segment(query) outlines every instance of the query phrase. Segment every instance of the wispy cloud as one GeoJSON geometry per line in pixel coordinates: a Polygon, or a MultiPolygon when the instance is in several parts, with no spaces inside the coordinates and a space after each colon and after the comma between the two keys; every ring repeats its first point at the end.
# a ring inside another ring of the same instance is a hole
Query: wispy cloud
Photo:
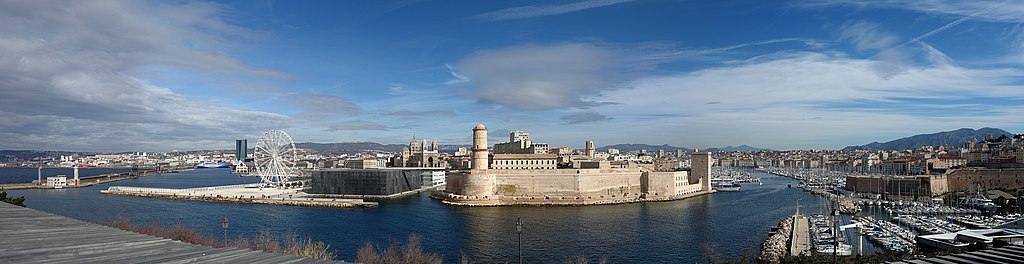
{"type": "Polygon", "coordinates": [[[781,38],[779,39],[774,39],[755,41],[722,47],[711,47],[707,48],[695,47],[678,47],[673,44],[664,44],[659,47],[647,48],[639,48],[632,51],[633,55],[628,57],[630,61],[642,61],[665,62],[684,60],[697,60],[716,57],[728,52],[745,48],[766,45],[791,42],[797,42],[813,48],[820,48],[824,47],[823,42],[818,40],[803,38],[781,38]]]}
{"type": "Polygon", "coordinates": [[[927,1],[905,0],[812,0],[810,1],[802,1],[794,5],[809,8],[815,8],[845,6],[859,8],[899,9],[928,14],[952,15],[962,17],[968,17],[991,22],[1024,23],[1024,6],[1019,1],[995,0],[960,1],[947,0],[927,1]]]}
{"type": "Polygon", "coordinates": [[[323,94],[304,94],[300,95],[295,95],[291,96],[293,104],[303,107],[311,111],[330,113],[351,114],[358,113],[360,110],[356,104],[349,100],[338,96],[323,94]]]}
{"type": "Polygon", "coordinates": [[[545,5],[539,6],[533,5],[508,8],[476,15],[474,18],[491,22],[497,21],[521,19],[548,16],[564,14],[590,9],[608,6],[618,4],[635,1],[636,0],[588,0],[572,3],[556,5],[545,5]]]}
{"type": "Polygon", "coordinates": [[[968,68],[944,63],[944,54],[925,45],[920,51],[935,59],[926,64],[907,65],[905,70],[893,75],[879,74],[875,67],[884,61],[873,58],[863,59],[851,58],[842,53],[796,52],[781,53],[742,63],[728,64],[688,73],[641,78],[623,85],[632,88],[608,91],[594,100],[616,100],[618,104],[601,107],[602,112],[616,113],[616,126],[650,125],[652,120],[632,118],[629,112],[665,116],[656,122],[660,130],[685,131],[688,141],[714,145],[736,144],[738,138],[753,143],[770,141],[775,146],[821,147],[825,146],[842,147],[842,143],[853,144],[863,143],[863,135],[903,135],[929,131],[938,131],[965,126],[985,126],[987,121],[1020,126],[1022,121],[1010,121],[1015,110],[999,108],[1007,112],[976,112],[980,98],[1024,99],[1024,85],[1019,84],[1018,78],[1024,71],[1013,68],[968,68]],[[955,101],[959,107],[953,108],[943,102],[955,101]],[[746,132],[756,127],[757,135],[746,132]]]}
{"type": "Polygon", "coordinates": [[[604,48],[588,44],[573,43],[556,45],[525,45],[477,52],[460,62],[457,67],[464,80],[470,80],[456,87],[460,95],[512,108],[530,110],[543,110],[592,106],[602,103],[587,99],[597,95],[602,91],[613,88],[615,84],[613,77],[617,59],[615,54],[604,48]]]}
{"type": "Polygon", "coordinates": [[[613,119],[602,114],[594,112],[580,112],[567,115],[560,118],[561,120],[570,124],[590,123],[610,120],[613,119]]]}
{"type": "Polygon", "coordinates": [[[449,117],[458,115],[455,112],[447,110],[438,110],[420,111],[403,110],[387,113],[387,115],[403,117],[449,117]]]}
{"type": "Polygon", "coordinates": [[[452,65],[448,65],[450,64],[445,64],[445,67],[453,78],[453,79],[444,82],[444,84],[449,85],[459,84],[469,82],[470,80],[469,78],[456,72],[452,65]]]}
{"type": "Polygon", "coordinates": [[[339,131],[351,131],[368,130],[381,131],[388,130],[388,127],[384,125],[375,122],[362,120],[352,120],[350,121],[346,121],[336,122],[324,128],[324,131],[334,132],[339,131]]]}

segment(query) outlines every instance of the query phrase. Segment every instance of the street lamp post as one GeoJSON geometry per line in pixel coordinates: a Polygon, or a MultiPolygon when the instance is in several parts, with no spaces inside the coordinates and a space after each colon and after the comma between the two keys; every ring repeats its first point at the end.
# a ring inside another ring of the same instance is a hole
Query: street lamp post
{"type": "Polygon", "coordinates": [[[839,230],[837,226],[839,219],[840,211],[839,213],[838,207],[839,205],[837,201],[833,209],[833,214],[835,218],[833,220],[833,238],[834,242],[833,253],[833,263],[838,263],[838,256],[837,251],[839,243],[838,239],[840,235],[839,230]]]}
{"type": "Polygon", "coordinates": [[[519,263],[522,264],[522,236],[523,222],[521,218],[517,218],[516,225],[516,230],[518,234],[518,251],[519,263]]]}
{"type": "Polygon", "coordinates": [[[224,236],[224,244],[226,247],[228,242],[227,239],[227,230],[229,226],[229,220],[225,217],[223,217],[221,222],[223,230],[224,236]]]}

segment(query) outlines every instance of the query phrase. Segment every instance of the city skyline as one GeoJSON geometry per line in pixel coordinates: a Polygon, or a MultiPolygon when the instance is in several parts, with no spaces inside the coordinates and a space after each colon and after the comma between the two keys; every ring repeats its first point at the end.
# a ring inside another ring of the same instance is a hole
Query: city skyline
{"type": "Polygon", "coordinates": [[[1019,134],[1022,127],[1024,62],[1024,5],[1001,1],[812,1],[751,4],[747,3],[593,0],[554,2],[409,1],[386,3],[248,1],[194,2],[67,1],[0,2],[0,129],[7,138],[0,149],[55,149],[79,151],[162,151],[194,149],[230,149],[233,139],[256,139],[267,129],[284,129],[298,142],[351,142],[406,143],[413,134],[448,144],[470,144],[472,126],[484,122],[493,134],[524,129],[544,143],[574,147],[593,139],[599,146],[634,143],[700,148],[745,145],[773,149],[831,149],[961,128],[995,127],[1019,134]]]}

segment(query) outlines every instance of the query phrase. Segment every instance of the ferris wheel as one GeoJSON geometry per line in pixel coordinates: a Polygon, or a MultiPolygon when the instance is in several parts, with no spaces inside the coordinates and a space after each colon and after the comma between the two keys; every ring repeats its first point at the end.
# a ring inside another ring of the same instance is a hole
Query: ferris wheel
{"type": "Polygon", "coordinates": [[[254,160],[257,174],[262,178],[261,183],[266,185],[279,186],[288,181],[289,178],[297,176],[294,166],[297,159],[297,156],[293,141],[289,135],[283,131],[279,130],[272,130],[263,133],[257,142],[254,154],[254,160]]]}

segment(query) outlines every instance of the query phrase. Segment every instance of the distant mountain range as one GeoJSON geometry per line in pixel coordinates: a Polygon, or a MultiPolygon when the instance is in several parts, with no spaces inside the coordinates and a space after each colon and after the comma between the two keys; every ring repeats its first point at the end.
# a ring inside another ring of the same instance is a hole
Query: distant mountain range
{"type": "Polygon", "coordinates": [[[844,151],[867,150],[871,151],[880,150],[899,150],[912,149],[924,146],[959,146],[969,141],[980,141],[984,139],[986,134],[992,133],[996,138],[1002,135],[1013,136],[1013,134],[1002,129],[985,127],[980,129],[963,128],[951,131],[947,131],[929,134],[922,134],[898,139],[882,143],[876,142],[858,146],[848,146],[842,149],[844,151]]]}
{"type": "Polygon", "coordinates": [[[767,149],[758,148],[746,145],[741,145],[739,146],[729,146],[718,148],[709,148],[704,150],[704,151],[713,152],[721,152],[740,151],[745,152],[756,151],[769,150],[767,149]]]}
{"type": "Polygon", "coordinates": [[[7,162],[30,161],[38,158],[47,157],[58,157],[64,155],[68,155],[68,156],[76,154],[82,155],[89,154],[95,154],[90,152],[79,152],[57,151],[47,151],[25,150],[0,150],[0,162],[7,162]]]}
{"type": "MultiPolygon", "coordinates": [[[[685,152],[691,152],[695,150],[691,148],[673,146],[665,144],[661,145],[635,144],[617,144],[597,148],[596,150],[600,152],[605,152],[608,148],[616,149],[622,152],[638,151],[643,149],[649,152],[656,152],[659,150],[664,150],[667,152],[674,152],[677,150],[682,150],[685,152]]],[[[732,151],[753,151],[768,150],[745,145],[739,146],[730,146],[715,148],[700,149],[698,150],[711,152],[732,151]]]]}
{"type": "MultiPolygon", "coordinates": [[[[298,148],[308,149],[327,154],[349,154],[372,150],[391,152],[401,152],[403,148],[407,147],[407,144],[383,144],[372,142],[356,142],[334,143],[312,143],[307,142],[303,143],[295,143],[295,147],[298,148]]],[[[443,145],[439,144],[438,147],[440,152],[445,153],[454,153],[461,147],[469,149],[470,145],[443,145]]]]}

